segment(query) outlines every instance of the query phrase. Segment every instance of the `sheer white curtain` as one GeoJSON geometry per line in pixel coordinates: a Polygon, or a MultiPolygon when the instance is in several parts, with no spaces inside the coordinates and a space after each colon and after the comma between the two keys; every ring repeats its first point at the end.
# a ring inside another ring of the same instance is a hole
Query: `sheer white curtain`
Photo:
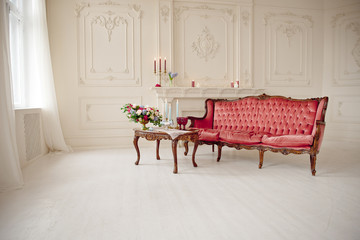
{"type": "Polygon", "coordinates": [[[9,37],[9,9],[5,0],[0,0],[0,192],[21,187],[23,184],[23,180],[19,162],[19,158],[17,149],[15,127],[15,119],[13,107],[13,103],[11,93],[11,79],[10,60],[9,37]]]}
{"type": "Polygon", "coordinates": [[[47,145],[51,151],[69,151],[69,147],[65,143],[61,127],[59,116],[53,76],[48,35],[45,0],[25,0],[23,5],[24,9],[24,31],[25,67],[25,76],[30,84],[27,87],[28,93],[28,97],[27,101],[29,106],[36,107],[40,107],[42,111],[44,134],[45,140],[47,145]]]}

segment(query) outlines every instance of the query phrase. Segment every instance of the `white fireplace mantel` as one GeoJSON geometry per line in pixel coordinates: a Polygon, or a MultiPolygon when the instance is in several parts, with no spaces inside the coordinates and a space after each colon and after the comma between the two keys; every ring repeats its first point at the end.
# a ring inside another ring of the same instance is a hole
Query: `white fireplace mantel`
{"type": "Polygon", "coordinates": [[[165,99],[169,100],[183,98],[224,98],[229,99],[242,97],[252,95],[258,95],[264,93],[264,89],[244,88],[229,88],[207,87],[153,87],[150,89],[156,93],[158,99],[165,99]]]}
{"type": "Polygon", "coordinates": [[[207,98],[220,99],[234,99],[247,96],[255,95],[259,95],[264,93],[264,89],[244,88],[226,88],[204,87],[152,87],[151,90],[155,92],[157,100],[157,104],[162,113],[167,117],[169,113],[171,119],[176,119],[177,116],[196,116],[200,117],[203,116],[205,110],[204,103],[207,98]]]}

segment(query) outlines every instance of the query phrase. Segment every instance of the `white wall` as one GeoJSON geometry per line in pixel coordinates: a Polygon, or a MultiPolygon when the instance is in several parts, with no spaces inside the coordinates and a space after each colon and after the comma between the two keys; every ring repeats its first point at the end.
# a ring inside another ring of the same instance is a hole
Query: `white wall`
{"type": "Polygon", "coordinates": [[[324,26],[324,63],[323,93],[330,96],[330,102],[327,114],[327,133],[329,137],[344,140],[359,141],[360,137],[360,41],[360,1],[330,1],[325,5],[324,26]]]}
{"type": "Polygon", "coordinates": [[[107,1],[47,0],[48,22],[54,72],[61,122],[67,143],[75,147],[100,146],[123,146],[131,144],[132,128],[137,125],[129,122],[120,111],[122,105],[129,102],[152,105],[158,104],[154,92],[149,90],[158,80],[153,73],[153,59],[158,56],[167,57],[167,70],[179,72],[179,76],[175,80],[176,86],[187,87],[194,78],[202,87],[228,87],[231,81],[239,80],[241,87],[264,88],[266,93],[297,97],[315,97],[325,95],[330,97],[329,111],[327,115],[327,128],[325,137],[340,137],[348,139],[359,139],[360,124],[358,111],[352,111],[360,101],[358,72],[360,68],[350,55],[349,49],[355,49],[358,39],[356,31],[341,28],[339,24],[342,19],[359,24],[359,12],[352,14],[359,5],[351,1],[311,1],[286,0],[200,1],[147,0],[131,1],[117,0],[107,1]],[[334,82],[334,78],[344,69],[344,63],[339,56],[343,53],[348,62],[347,68],[351,71],[351,80],[340,78],[334,82]],[[340,40],[346,42],[346,49],[339,42],[338,36],[344,31],[348,33],[348,38],[340,40]],[[102,25],[107,21],[116,25],[102,25]],[[338,25],[334,27],[331,25],[335,20],[338,25]]]}

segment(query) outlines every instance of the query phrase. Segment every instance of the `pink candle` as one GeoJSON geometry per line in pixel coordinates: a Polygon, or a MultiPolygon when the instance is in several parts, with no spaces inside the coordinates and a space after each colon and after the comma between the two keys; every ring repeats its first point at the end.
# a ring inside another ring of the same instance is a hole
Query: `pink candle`
{"type": "Polygon", "coordinates": [[[159,70],[161,73],[161,57],[159,57],[159,70]]]}
{"type": "Polygon", "coordinates": [[[238,87],[240,87],[239,82],[239,80],[237,80],[236,83],[238,87]]]}
{"type": "Polygon", "coordinates": [[[166,73],[166,58],[165,56],[164,63],[164,70],[166,73]]]}
{"type": "Polygon", "coordinates": [[[231,81],[231,88],[234,88],[234,83],[235,82],[231,81]]]}
{"type": "Polygon", "coordinates": [[[156,74],[156,58],[154,58],[154,71],[156,74]]]}
{"type": "Polygon", "coordinates": [[[195,81],[193,79],[191,85],[193,87],[195,87],[195,81]]]}

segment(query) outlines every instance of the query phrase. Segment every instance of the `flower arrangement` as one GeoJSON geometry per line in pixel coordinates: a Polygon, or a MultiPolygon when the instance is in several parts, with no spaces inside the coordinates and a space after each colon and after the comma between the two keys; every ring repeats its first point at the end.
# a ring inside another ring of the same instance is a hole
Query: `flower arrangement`
{"type": "Polygon", "coordinates": [[[160,114],[159,110],[153,107],[146,106],[134,104],[125,104],[121,109],[126,115],[129,119],[129,120],[134,122],[137,123],[141,123],[143,126],[143,130],[149,129],[146,126],[147,123],[152,123],[156,126],[160,126],[160,123],[162,119],[162,115],[160,114]]]}
{"type": "Polygon", "coordinates": [[[172,82],[174,78],[178,75],[178,73],[174,73],[170,72],[168,74],[170,82],[170,86],[174,85],[173,84],[173,82],[172,82]]]}

